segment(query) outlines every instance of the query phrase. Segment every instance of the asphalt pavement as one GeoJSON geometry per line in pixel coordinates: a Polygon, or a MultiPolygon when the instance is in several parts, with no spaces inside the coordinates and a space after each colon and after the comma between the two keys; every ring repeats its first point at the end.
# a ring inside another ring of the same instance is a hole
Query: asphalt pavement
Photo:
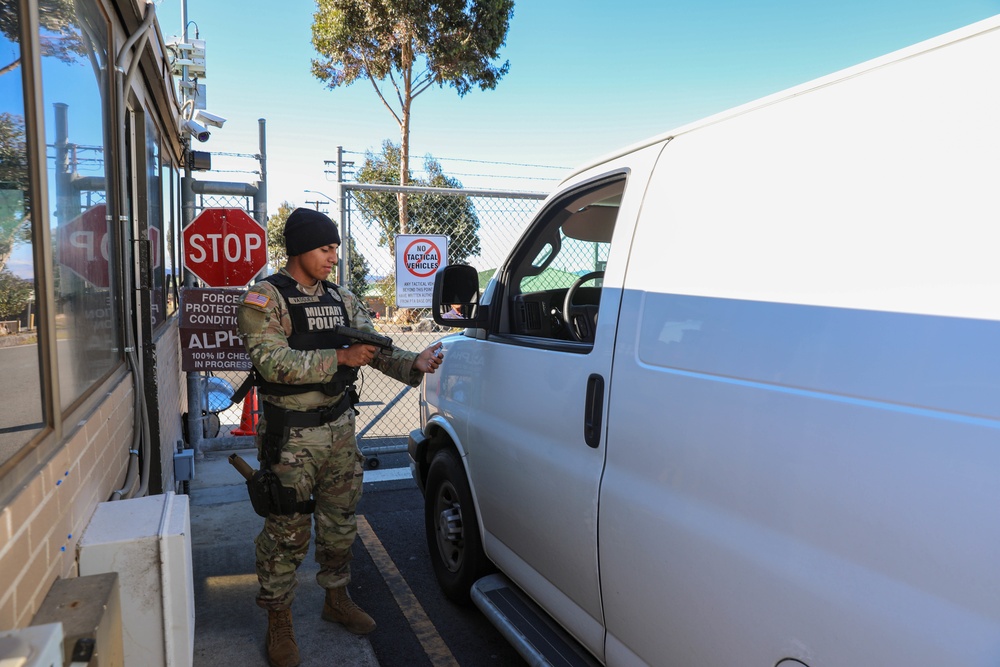
{"type": "MultiPolygon", "coordinates": [[[[194,667],[250,666],[268,665],[264,648],[268,614],[254,602],[258,586],[255,573],[254,540],[264,521],[252,511],[243,479],[227,460],[231,451],[209,452],[195,462],[195,478],[189,482],[195,603],[194,667]]],[[[375,667],[379,664],[368,638],[353,635],[338,625],[320,619],[324,593],[315,580],[318,569],[312,548],[298,572],[299,587],[292,607],[293,621],[303,666],[340,665],[355,667],[375,667]]],[[[254,468],[258,467],[255,449],[236,452],[254,468]]]]}

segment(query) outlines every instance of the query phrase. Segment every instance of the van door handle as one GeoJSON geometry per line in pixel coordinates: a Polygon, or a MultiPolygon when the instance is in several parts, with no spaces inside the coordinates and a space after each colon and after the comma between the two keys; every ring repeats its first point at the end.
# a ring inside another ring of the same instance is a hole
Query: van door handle
{"type": "Polygon", "coordinates": [[[584,431],[586,444],[592,448],[596,448],[600,445],[603,411],[604,379],[600,374],[590,374],[587,384],[584,431]]]}

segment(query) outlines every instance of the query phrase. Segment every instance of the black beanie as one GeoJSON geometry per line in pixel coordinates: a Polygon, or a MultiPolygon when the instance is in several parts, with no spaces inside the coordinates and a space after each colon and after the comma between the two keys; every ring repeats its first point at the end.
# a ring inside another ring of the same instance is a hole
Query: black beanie
{"type": "Polygon", "coordinates": [[[337,227],[329,217],[318,211],[306,208],[296,208],[289,216],[285,225],[284,232],[286,252],[287,256],[295,256],[326,245],[341,243],[337,227]]]}

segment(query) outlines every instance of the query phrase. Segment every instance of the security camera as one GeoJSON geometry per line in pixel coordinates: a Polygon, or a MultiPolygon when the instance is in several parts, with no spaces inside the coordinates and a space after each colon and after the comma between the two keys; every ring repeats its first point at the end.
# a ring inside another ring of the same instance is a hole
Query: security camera
{"type": "Polygon", "coordinates": [[[209,125],[220,128],[223,126],[227,119],[223,117],[215,115],[203,110],[198,110],[196,113],[197,118],[201,121],[209,125]]]}
{"type": "Polygon", "coordinates": [[[188,119],[184,121],[183,128],[187,133],[194,137],[200,142],[205,142],[210,138],[210,133],[204,126],[193,120],[188,119]]]}

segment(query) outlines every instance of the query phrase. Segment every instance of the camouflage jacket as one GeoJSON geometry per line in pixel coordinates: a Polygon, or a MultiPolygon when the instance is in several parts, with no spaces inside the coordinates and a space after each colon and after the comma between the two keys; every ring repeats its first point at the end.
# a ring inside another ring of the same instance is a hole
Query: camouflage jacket
{"type": "MultiPolygon", "coordinates": [[[[338,367],[336,349],[296,350],[289,347],[288,338],[292,332],[291,318],[283,298],[276,287],[267,281],[261,281],[251,287],[241,298],[237,311],[238,332],[258,373],[267,381],[289,384],[325,383],[331,380],[338,367]]],[[[391,357],[378,355],[362,372],[371,366],[388,376],[416,387],[424,375],[412,367],[418,353],[395,348],[391,357]]],[[[286,396],[260,396],[271,403],[293,410],[308,410],[335,404],[342,396],[330,396],[318,391],[286,396]]],[[[338,287],[338,293],[343,300],[351,327],[377,334],[367,310],[356,296],[346,289],[338,287]]],[[[305,294],[313,294],[315,290],[299,284],[297,288],[305,294]]],[[[288,275],[287,268],[282,268],[280,273],[288,275]]]]}

